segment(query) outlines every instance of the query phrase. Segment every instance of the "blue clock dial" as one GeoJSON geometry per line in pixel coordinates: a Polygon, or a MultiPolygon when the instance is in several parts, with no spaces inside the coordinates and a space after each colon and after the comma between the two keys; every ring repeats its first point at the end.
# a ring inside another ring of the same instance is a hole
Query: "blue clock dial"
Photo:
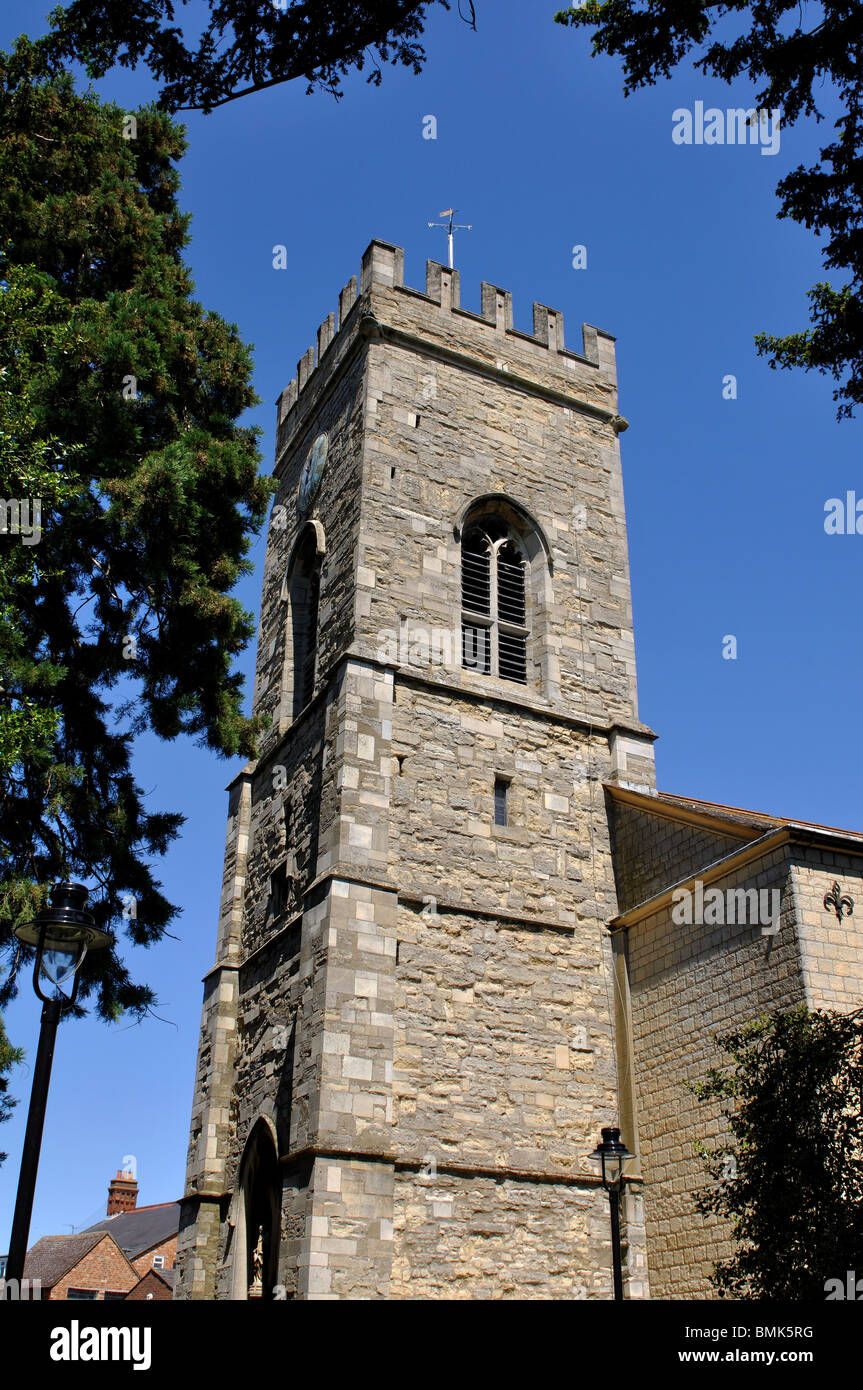
{"type": "Polygon", "coordinates": [[[298,502],[300,511],[305,512],[311,504],[319,487],[326,463],[328,451],[328,435],[324,432],[317,436],[312,445],[301,473],[298,490],[298,502]]]}

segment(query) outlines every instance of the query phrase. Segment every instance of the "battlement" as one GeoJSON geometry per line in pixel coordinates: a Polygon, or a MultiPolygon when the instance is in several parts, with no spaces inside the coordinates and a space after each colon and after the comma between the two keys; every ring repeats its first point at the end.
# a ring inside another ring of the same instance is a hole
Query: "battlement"
{"type": "Polygon", "coordinates": [[[278,426],[282,425],[332,348],[337,345],[358,301],[373,294],[375,286],[396,292],[444,311],[449,311],[474,324],[489,327],[503,340],[510,340],[523,347],[539,349],[547,356],[554,353],[559,360],[559,370],[579,366],[592,368],[613,381],[616,375],[613,335],[586,323],[582,325],[582,350],[579,354],[565,347],[563,312],[533,301],[533,334],[514,329],[512,292],[486,282],[481,283],[481,307],[479,315],[460,307],[460,272],[435,261],[427,260],[425,292],[404,285],[404,248],[374,239],[363,254],[360,283],[354,275],[338,296],[338,318],[331,312],[317,330],[316,343],[310,346],[297,365],[297,374],[278,398],[278,426]]]}

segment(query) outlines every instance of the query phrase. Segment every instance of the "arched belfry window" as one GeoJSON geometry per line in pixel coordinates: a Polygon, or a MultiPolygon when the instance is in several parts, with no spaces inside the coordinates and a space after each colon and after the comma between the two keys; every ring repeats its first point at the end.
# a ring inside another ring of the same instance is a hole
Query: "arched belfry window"
{"type": "Polygon", "coordinates": [[[464,668],[522,684],[527,684],[528,620],[526,574],[529,559],[519,538],[502,517],[487,515],[470,521],[465,527],[462,539],[462,664],[464,668]]]}
{"type": "Polygon", "coordinates": [[[290,681],[291,693],[290,708],[294,719],[302,712],[314,694],[317,656],[322,550],[320,538],[315,528],[310,526],[304,534],[293,556],[288,577],[288,593],[290,612],[291,660],[290,681]]]}

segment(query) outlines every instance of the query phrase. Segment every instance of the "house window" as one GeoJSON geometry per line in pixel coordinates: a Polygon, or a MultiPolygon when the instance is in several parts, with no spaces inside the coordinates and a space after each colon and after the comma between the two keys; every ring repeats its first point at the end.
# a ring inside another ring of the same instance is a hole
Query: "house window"
{"type": "Polygon", "coordinates": [[[162,1269],[165,1265],[165,1256],[157,1253],[153,1258],[152,1264],[154,1269],[162,1269]]]}
{"type": "Polygon", "coordinates": [[[104,1301],[126,1301],[126,1293],[118,1291],[106,1291],[104,1295],[104,1301]]]}
{"type": "Polygon", "coordinates": [[[522,684],[527,684],[527,645],[529,634],[526,609],[526,557],[519,542],[503,520],[492,516],[470,524],[464,532],[462,543],[462,665],[466,669],[522,684]]]}
{"type": "Polygon", "coordinates": [[[494,823],[498,826],[508,826],[508,804],[509,782],[502,778],[496,778],[494,785],[494,823]]]}
{"type": "Polygon", "coordinates": [[[70,1287],[67,1291],[67,1300],[84,1301],[96,1300],[97,1296],[97,1291],[70,1287]]]}

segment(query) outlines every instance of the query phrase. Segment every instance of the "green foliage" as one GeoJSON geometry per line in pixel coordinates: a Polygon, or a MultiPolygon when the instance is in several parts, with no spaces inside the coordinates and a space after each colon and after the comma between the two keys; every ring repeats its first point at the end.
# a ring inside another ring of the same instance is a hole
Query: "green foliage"
{"type": "MultiPolygon", "coordinates": [[[[182,130],[156,108],[137,111],[137,138],[124,139],[124,111],[76,90],[68,74],[50,75],[39,47],[21,39],[12,54],[0,54],[0,485],[5,498],[41,499],[41,539],[30,545],[13,533],[0,538],[0,948],[15,952],[0,1004],[12,994],[26,954],[10,934],[44,902],[49,883],[65,877],[99,884],[94,908],[99,926],[123,928],[138,945],[157,941],[176,914],[148,866],[179,833],[181,815],[148,812],[129,765],[133,737],[146,729],[167,740],[186,733],[223,755],[253,755],[260,723],[242,716],[242,679],[231,667],[254,633],[254,620],[229,593],[251,564],[246,557],[271,497],[272,482],[259,475],[258,432],[236,422],[257,400],[252,389],[250,355],[236,328],[196,304],[183,254],[190,219],[177,206],[177,163],[186,148],[182,130]],[[122,909],[133,896],[137,915],[122,909]]],[[[149,1007],[152,992],[133,981],[115,952],[100,952],[85,961],[81,995],[97,987],[99,1011],[107,1018],[149,1007]]]]}
{"type": "Polygon", "coordinates": [[[195,49],[187,47],[181,29],[173,22],[178,15],[174,0],[73,0],[51,12],[53,31],[45,45],[54,60],[84,62],[90,77],[101,77],[116,63],[129,68],[143,61],[161,84],[160,105],[170,112],[193,109],[209,110],[247,94],[298,78],[306,79],[308,92],[320,85],[338,97],[341,80],[352,68],[363,72],[371,55],[370,83],[381,84],[381,63],[405,66],[419,74],[426,56],[418,41],[423,31],[426,10],[434,3],[450,8],[447,0],[377,0],[344,4],[337,0],[280,0],[208,0],[209,18],[195,49]]]}
{"type": "MultiPolygon", "coordinates": [[[[9,1096],[7,1092],[8,1083],[6,1074],[12,1066],[18,1064],[23,1060],[24,1054],[22,1050],[11,1046],[4,1029],[2,1018],[0,1018],[0,1123],[8,1120],[11,1111],[17,1103],[16,1099],[9,1096]]],[[[0,1152],[0,1165],[7,1157],[6,1152],[0,1152]]]]}
{"type": "Polygon", "coordinates": [[[767,356],[770,367],[796,367],[829,375],[839,383],[834,393],[839,419],[850,417],[863,399],[863,314],[859,303],[863,284],[863,67],[860,57],[863,40],[863,9],[858,0],[825,0],[804,6],[797,0],[733,0],[729,3],[703,3],[697,0],[590,0],[583,5],[559,12],[554,18],[563,25],[593,29],[593,54],[619,55],[623,60],[626,95],[667,75],[695,48],[701,52],[693,66],[728,83],[741,76],[763,85],[756,99],[760,108],[781,109],[786,126],[802,118],[824,119],[815,99],[826,84],[837,94],[843,113],[834,123],[835,138],[821,149],[819,165],[795,168],[778,185],[781,218],[791,218],[824,239],[823,265],[850,277],[840,288],[822,282],[809,291],[811,328],[784,336],[761,333],[754,338],[759,353],[767,356]]]}
{"type": "Polygon", "coordinates": [[[697,1209],[729,1219],[737,1248],[733,1256],[716,1264],[713,1279],[721,1295],[772,1300],[825,1301],[825,1281],[863,1268],[863,1011],[849,1015],[804,1008],[771,1014],[718,1041],[732,1061],[727,1069],[712,1069],[704,1082],[691,1087],[702,1101],[720,1101],[735,1143],[712,1148],[696,1146],[715,1182],[698,1197],[697,1209]]]}

